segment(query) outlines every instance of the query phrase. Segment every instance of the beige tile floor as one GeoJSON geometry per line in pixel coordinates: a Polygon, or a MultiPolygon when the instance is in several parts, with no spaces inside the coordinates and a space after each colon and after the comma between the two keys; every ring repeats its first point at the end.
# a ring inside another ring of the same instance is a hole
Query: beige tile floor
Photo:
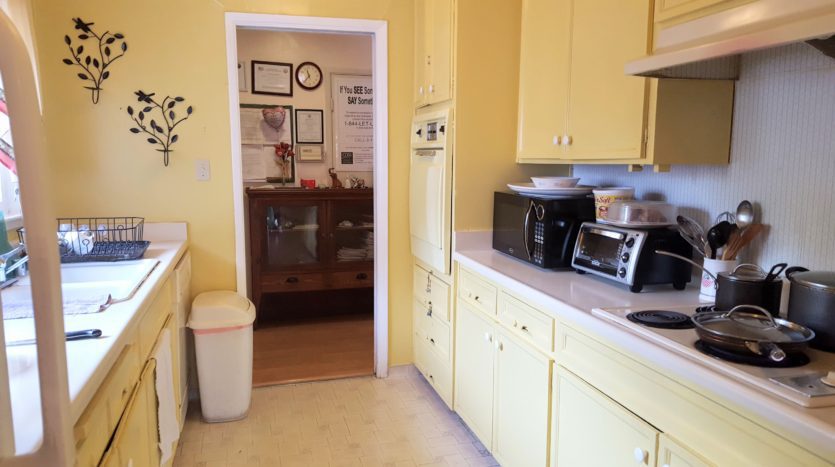
{"type": "Polygon", "coordinates": [[[192,404],[175,459],[174,466],[278,466],[494,466],[498,464],[458,417],[446,407],[412,365],[392,368],[387,379],[366,377],[258,388],[253,390],[251,410],[248,417],[241,421],[208,425],[200,420],[199,403],[192,404]]]}

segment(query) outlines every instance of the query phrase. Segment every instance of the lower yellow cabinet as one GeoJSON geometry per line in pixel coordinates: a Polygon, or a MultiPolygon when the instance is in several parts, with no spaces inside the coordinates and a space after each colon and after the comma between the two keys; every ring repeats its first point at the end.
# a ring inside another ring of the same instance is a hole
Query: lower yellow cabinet
{"type": "Polygon", "coordinates": [[[680,444],[667,435],[663,433],[659,435],[658,456],[657,463],[659,467],[714,467],[715,465],[680,444]]]}
{"type": "Polygon", "coordinates": [[[497,344],[494,393],[494,414],[493,455],[502,465],[513,466],[547,466],[551,367],[551,359],[522,343],[505,331],[499,330],[497,334],[497,344]]]}
{"type": "Polygon", "coordinates": [[[597,467],[656,466],[656,450],[659,433],[655,428],[563,368],[557,367],[554,384],[554,451],[552,465],[561,467],[576,466],[597,467]]]}
{"type": "Polygon", "coordinates": [[[456,333],[454,409],[462,418],[486,447],[490,448],[492,437],[493,415],[494,337],[494,325],[488,318],[472,308],[468,303],[458,298],[456,310],[456,333]]]}
{"type": "Polygon", "coordinates": [[[546,466],[548,457],[548,446],[551,360],[528,344],[513,336],[492,318],[473,308],[469,303],[459,299],[457,305],[456,339],[455,410],[502,465],[513,466],[546,466]]]}
{"type": "Polygon", "coordinates": [[[104,456],[100,465],[106,467],[145,466],[155,466],[160,464],[158,445],[156,398],[154,382],[156,361],[151,358],[146,365],[121,421],[117,428],[110,446],[104,456]]]}

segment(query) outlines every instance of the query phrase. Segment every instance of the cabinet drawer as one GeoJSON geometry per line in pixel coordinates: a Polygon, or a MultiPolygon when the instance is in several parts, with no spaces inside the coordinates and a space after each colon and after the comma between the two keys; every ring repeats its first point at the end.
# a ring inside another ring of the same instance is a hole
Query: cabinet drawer
{"type": "Polygon", "coordinates": [[[77,450],[77,465],[97,465],[117,424],[125,409],[136,383],[140,367],[139,351],[136,345],[131,344],[126,346],[105,380],[74,427],[74,434],[77,450]]]}
{"type": "Polygon", "coordinates": [[[270,293],[275,292],[309,291],[314,290],[320,290],[326,288],[327,282],[327,278],[325,273],[275,273],[262,276],[262,292],[270,293]]]}
{"type": "Polygon", "coordinates": [[[450,299],[449,286],[434,276],[430,276],[430,291],[427,305],[432,309],[434,317],[441,319],[446,322],[449,322],[450,318],[449,309],[450,299]]]}
{"type": "Polygon", "coordinates": [[[529,306],[517,299],[503,292],[500,296],[499,301],[498,320],[518,335],[529,339],[544,352],[550,352],[553,347],[554,331],[554,319],[529,306]]]}
{"type": "Polygon", "coordinates": [[[421,365],[416,365],[429,383],[447,405],[452,408],[452,374],[451,365],[447,362],[443,360],[423,342],[417,342],[415,346],[416,359],[421,361],[421,365]]]}
{"type": "Polygon", "coordinates": [[[141,320],[139,327],[139,354],[141,362],[147,360],[161,330],[168,317],[172,312],[172,295],[171,282],[169,279],[163,286],[141,320]]]}
{"type": "Polygon", "coordinates": [[[335,272],[330,275],[330,287],[337,289],[374,287],[374,276],[372,270],[362,271],[358,270],[354,271],[335,272]]]}
{"type": "Polygon", "coordinates": [[[496,287],[464,268],[460,268],[459,273],[458,295],[465,301],[472,305],[481,311],[494,316],[496,312],[496,305],[497,291],[496,287]]]}
{"type": "Polygon", "coordinates": [[[427,347],[439,356],[444,362],[450,362],[450,329],[448,324],[435,317],[428,309],[415,302],[413,319],[415,328],[419,333],[418,339],[425,343],[427,347]]]}
{"type": "Polygon", "coordinates": [[[413,271],[413,296],[420,304],[426,304],[430,299],[431,285],[429,272],[414,264],[413,271]]]}

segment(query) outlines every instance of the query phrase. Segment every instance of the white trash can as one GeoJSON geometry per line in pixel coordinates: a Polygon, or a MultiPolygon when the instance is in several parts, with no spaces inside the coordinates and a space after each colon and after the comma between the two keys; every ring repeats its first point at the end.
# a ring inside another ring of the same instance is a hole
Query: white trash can
{"type": "Polygon", "coordinates": [[[246,417],[250,404],[252,385],[253,345],[253,322],[255,318],[255,308],[252,302],[232,291],[214,291],[199,294],[193,302],[188,325],[194,332],[199,388],[203,419],[208,423],[238,420],[246,417]]]}

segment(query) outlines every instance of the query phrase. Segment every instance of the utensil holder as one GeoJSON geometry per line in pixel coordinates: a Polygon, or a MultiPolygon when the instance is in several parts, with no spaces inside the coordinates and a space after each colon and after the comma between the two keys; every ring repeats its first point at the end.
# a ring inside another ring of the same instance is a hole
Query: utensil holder
{"type": "Polygon", "coordinates": [[[716,297],[716,285],[715,278],[722,272],[730,272],[734,270],[738,263],[736,260],[724,260],[705,258],[703,265],[704,269],[701,274],[701,283],[700,294],[705,297],[714,298],[716,297]],[[705,270],[713,274],[713,277],[705,272],[705,270]]]}

